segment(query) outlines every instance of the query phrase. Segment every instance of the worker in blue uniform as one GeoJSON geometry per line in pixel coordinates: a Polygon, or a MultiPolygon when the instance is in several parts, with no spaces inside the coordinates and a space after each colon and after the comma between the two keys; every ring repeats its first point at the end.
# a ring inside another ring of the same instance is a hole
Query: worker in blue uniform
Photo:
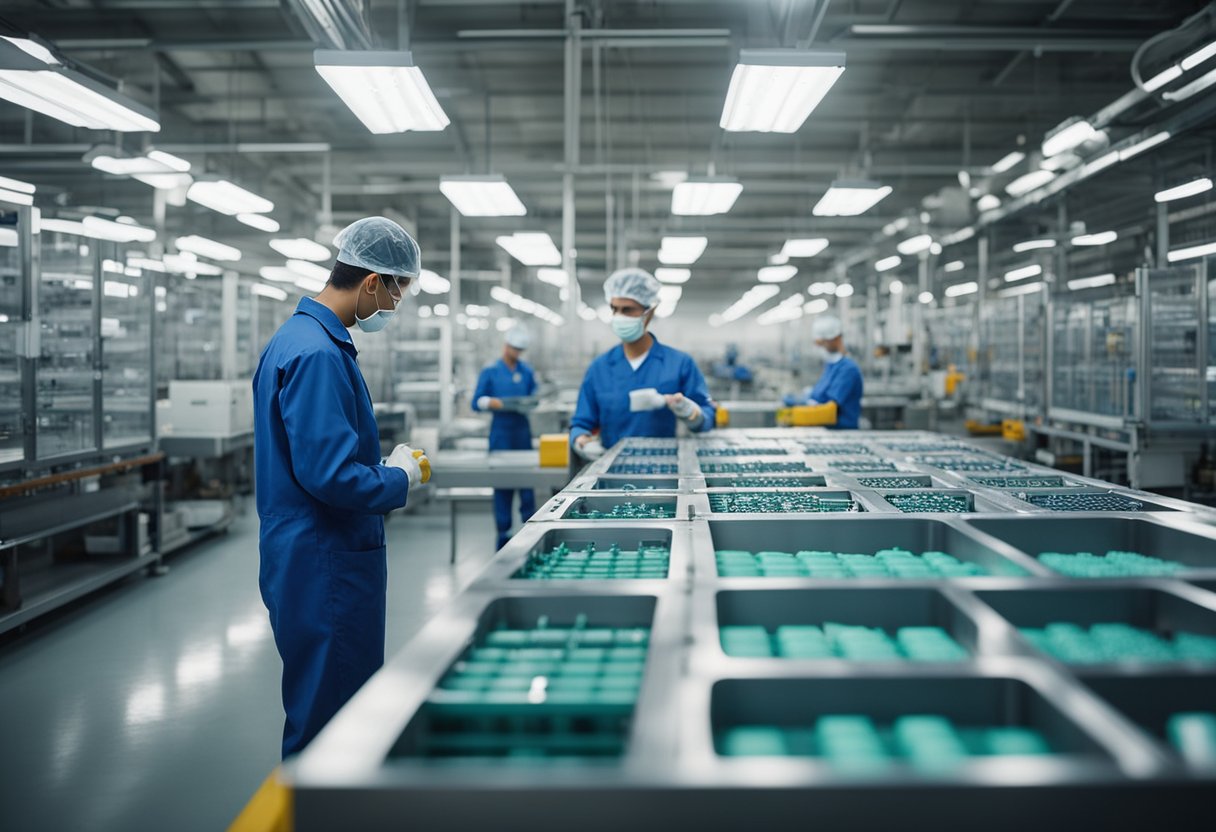
{"type": "Polygon", "coordinates": [[[816,385],[801,394],[785,396],[784,403],[788,405],[823,405],[831,403],[836,406],[836,421],[826,427],[840,429],[858,429],[864,385],[861,369],[856,362],[846,354],[843,339],[843,324],[839,318],[830,314],[820,314],[812,324],[812,337],[818,353],[825,363],[825,369],[816,385]]]}
{"type": "MultiPolygon", "coordinates": [[[[521,357],[530,344],[530,332],[521,324],[517,324],[505,333],[502,358],[481,371],[473,396],[472,407],[475,412],[493,412],[489,437],[489,450],[531,450],[533,446],[531,429],[525,406],[518,399],[534,396],[537,386],[533,370],[521,357]]],[[[502,548],[510,538],[512,506],[515,492],[509,489],[495,489],[493,496],[498,548],[502,548]]],[[[526,522],[535,511],[535,495],[532,489],[519,490],[521,521],[526,522]]]]}
{"type": "Polygon", "coordinates": [[[604,284],[605,298],[612,312],[611,327],[621,343],[595,359],[589,366],[581,386],[570,435],[571,446],[585,461],[597,458],[624,437],[675,437],[679,421],[696,433],[711,430],[717,417],[702,373],[689,355],[661,343],[649,330],[659,298],[660,281],[642,269],[632,268],[614,272],[604,284]]]}
{"type": "Polygon", "coordinates": [[[334,238],[339,252],[326,287],[314,298],[302,297],[295,312],[270,339],[261,356],[254,380],[256,501],[260,522],[260,588],[283,664],[282,695],[286,717],[281,750],[284,757],[300,752],[350,697],[383,664],[387,574],[384,514],[405,506],[413,488],[429,478],[429,462],[423,453],[401,444],[382,462],[377,422],[348,328],[376,332],[388,325],[405,292],[412,291],[421,267],[418,244],[398,224],[380,216],[355,221],[334,238]]]}

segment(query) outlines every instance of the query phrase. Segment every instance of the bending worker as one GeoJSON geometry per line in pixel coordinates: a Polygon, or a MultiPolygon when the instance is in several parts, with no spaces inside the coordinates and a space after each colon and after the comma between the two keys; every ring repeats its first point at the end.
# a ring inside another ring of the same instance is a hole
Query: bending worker
{"type": "Polygon", "coordinates": [[[423,453],[401,444],[382,463],[377,423],[348,328],[374,332],[384,329],[420,273],[420,247],[398,224],[380,216],[354,222],[335,237],[339,252],[327,284],[316,298],[301,298],[294,315],[273,335],[261,356],[254,380],[256,498],[260,524],[260,587],[283,664],[282,695],[286,717],[282,745],[283,757],[300,752],[384,661],[387,570],[383,515],[406,504],[412,488],[429,479],[429,463],[423,453]]]}
{"type": "MultiPolygon", "coordinates": [[[[517,324],[506,332],[502,358],[482,370],[474,392],[472,406],[474,411],[480,412],[488,410],[493,412],[489,437],[489,450],[531,450],[532,436],[528,417],[524,411],[528,408],[517,400],[535,395],[537,385],[532,368],[522,360],[522,354],[530,346],[530,333],[523,325],[517,324]]],[[[497,548],[502,548],[509,539],[512,524],[511,511],[515,492],[507,489],[494,489],[494,509],[497,532],[497,548]]],[[[535,513],[535,497],[533,489],[520,490],[520,519],[525,522],[535,513]]]]}
{"type": "Polygon", "coordinates": [[[714,425],[715,413],[703,375],[689,355],[662,344],[647,330],[653,319],[661,285],[655,277],[641,269],[633,268],[614,272],[604,284],[605,298],[612,311],[611,328],[622,343],[594,360],[586,372],[572,421],[571,440],[573,448],[583,459],[594,460],[624,437],[675,437],[678,419],[695,432],[708,431],[714,425]]]}
{"type": "Polygon", "coordinates": [[[815,405],[830,409],[825,418],[826,426],[841,429],[858,429],[864,384],[861,371],[857,363],[845,354],[843,339],[843,325],[839,318],[830,314],[821,314],[812,323],[812,337],[818,353],[825,363],[825,370],[816,385],[800,395],[790,395],[785,398],[786,405],[815,405]],[[834,419],[830,416],[834,409],[834,419]]]}

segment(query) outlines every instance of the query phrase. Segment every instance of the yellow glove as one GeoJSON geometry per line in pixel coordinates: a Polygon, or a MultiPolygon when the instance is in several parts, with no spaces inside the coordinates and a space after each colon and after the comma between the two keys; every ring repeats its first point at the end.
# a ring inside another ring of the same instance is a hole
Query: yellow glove
{"type": "Polygon", "coordinates": [[[431,466],[428,458],[423,450],[413,450],[413,458],[418,461],[421,472],[421,483],[425,484],[430,480],[432,472],[431,466]]]}

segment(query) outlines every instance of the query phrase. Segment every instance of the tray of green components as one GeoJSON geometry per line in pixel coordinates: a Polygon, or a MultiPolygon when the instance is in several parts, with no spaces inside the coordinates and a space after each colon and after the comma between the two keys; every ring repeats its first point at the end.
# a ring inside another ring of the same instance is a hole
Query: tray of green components
{"type": "Polygon", "coordinates": [[[621,448],[618,454],[618,458],[670,457],[678,455],[678,448],[674,445],[670,446],[628,446],[621,448]]]}
{"type": "Polygon", "coordinates": [[[716,601],[721,648],[728,656],[744,658],[839,659],[848,661],[927,662],[959,662],[968,660],[977,642],[978,627],[970,617],[935,589],[814,589],[718,591],[716,601]]]}
{"type": "Polygon", "coordinates": [[[839,517],[829,520],[787,520],[777,524],[765,520],[721,519],[708,522],[719,577],[808,578],[842,580],[868,579],[935,580],[996,576],[1021,578],[1034,572],[1033,560],[1012,550],[999,550],[995,544],[976,537],[960,526],[936,520],[872,514],[864,518],[839,517]]]}
{"type": "Polygon", "coordinates": [[[811,443],[803,446],[803,453],[810,456],[867,456],[872,453],[866,445],[854,444],[825,442],[823,443],[811,443]]]}
{"type": "Polygon", "coordinates": [[[610,475],[631,475],[636,476],[640,475],[649,476],[653,475],[664,476],[676,476],[679,472],[678,463],[663,463],[622,460],[618,459],[611,464],[606,473],[610,475]]]}
{"type": "Polygon", "coordinates": [[[896,464],[884,460],[874,459],[872,460],[835,460],[828,463],[829,467],[842,473],[851,474],[886,472],[894,472],[900,470],[896,464]]]}
{"type": "Polygon", "coordinates": [[[450,667],[397,742],[389,757],[544,759],[614,757],[624,753],[632,714],[642,684],[656,599],[642,596],[504,598],[493,602],[484,613],[471,643],[450,667]]]}
{"type": "Polygon", "coordinates": [[[798,472],[805,472],[810,470],[805,461],[797,460],[753,460],[741,462],[699,462],[702,474],[764,474],[798,472]]]}
{"type": "Polygon", "coordinates": [[[675,518],[677,509],[678,499],[675,495],[632,497],[606,495],[581,497],[574,500],[561,516],[567,520],[646,520],[675,518]]]}
{"type": "Polygon", "coordinates": [[[864,510],[850,492],[825,490],[811,491],[781,490],[777,491],[749,491],[709,492],[708,497],[711,513],[820,513],[859,512],[864,510]]]}
{"type": "Polygon", "coordinates": [[[723,757],[813,757],[839,775],[884,776],[947,774],[961,767],[1000,757],[1039,758],[1066,755],[1106,763],[1106,751],[1044,695],[1021,679],[997,677],[961,678],[927,676],[911,678],[728,679],[714,685],[711,713],[715,751],[723,757]]]}
{"type": "Polygon", "coordinates": [[[796,476],[728,475],[706,476],[706,486],[710,488],[802,488],[827,487],[827,480],[821,475],[796,476]]]}
{"type": "Polygon", "coordinates": [[[1103,491],[1075,491],[1073,492],[1017,492],[1015,496],[1028,503],[1042,509],[1061,512],[1129,512],[1166,511],[1173,510],[1148,500],[1144,500],[1113,492],[1103,491]]]}
{"type": "Polygon", "coordinates": [[[719,447],[712,446],[708,447],[699,447],[696,452],[698,457],[729,457],[752,456],[779,456],[788,454],[787,450],[779,446],[727,446],[719,447]]]}
{"type": "Polygon", "coordinates": [[[594,478],[591,488],[593,490],[624,491],[674,491],[679,489],[680,483],[678,477],[651,477],[609,476],[603,475],[594,478]]]}
{"type": "Polygon", "coordinates": [[[932,488],[934,484],[933,479],[926,475],[911,475],[907,476],[860,476],[855,478],[862,487],[878,489],[909,489],[932,488]]]}
{"type": "Polygon", "coordinates": [[[1198,676],[1089,676],[1085,684],[1099,696],[1153,737],[1183,765],[1210,771],[1216,770],[1216,675],[1198,676]]]}
{"type": "Polygon", "coordinates": [[[939,489],[898,492],[880,495],[886,502],[903,513],[936,513],[957,514],[970,513],[977,510],[975,494],[964,490],[939,489]]]}
{"type": "Polygon", "coordinates": [[[1059,476],[1047,475],[1027,475],[1025,476],[969,476],[969,480],[983,487],[1009,489],[1026,489],[1079,487],[1059,476]]]}
{"type": "Polygon", "coordinates": [[[1069,665],[1153,665],[1183,663],[1216,669],[1216,611],[1162,589],[1123,588],[1095,589],[1030,589],[1015,591],[980,591],[977,596],[1016,627],[1031,648],[1069,665]]]}
{"type": "Polygon", "coordinates": [[[912,456],[912,461],[920,464],[937,468],[941,470],[961,472],[983,472],[1026,471],[1025,466],[1003,458],[996,459],[981,457],[939,457],[931,455],[912,456]]]}
{"type": "Polygon", "coordinates": [[[667,577],[670,558],[669,545],[653,542],[640,541],[629,548],[622,548],[618,542],[601,549],[593,542],[573,546],[563,541],[550,549],[537,549],[530,554],[526,563],[512,578],[524,580],[608,580],[631,579],[662,579],[667,577]]]}
{"type": "Polygon", "coordinates": [[[923,454],[944,453],[957,455],[966,453],[972,449],[965,445],[958,443],[899,442],[885,442],[881,444],[884,449],[898,453],[923,454]]]}

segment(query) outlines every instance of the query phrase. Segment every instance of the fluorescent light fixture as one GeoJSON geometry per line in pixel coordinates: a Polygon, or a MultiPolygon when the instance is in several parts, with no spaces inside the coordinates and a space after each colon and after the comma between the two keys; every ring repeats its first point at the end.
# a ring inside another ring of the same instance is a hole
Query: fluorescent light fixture
{"type": "Polygon", "coordinates": [[[855,292],[854,287],[850,284],[840,284],[835,291],[835,296],[838,298],[847,298],[853,296],[855,292]]]}
{"type": "Polygon", "coordinates": [[[930,234],[921,234],[904,240],[897,244],[896,248],[902,254],[911,256],[930,249],[934,241],[930,234]]]}
{"type": "Polygon", "coordinates": [[[1007,288],[1000,290],[997,294],[1002,297],[1012,297],[1032,294],[1042,291],[1045,285],[1041,280],[1036,282],[1007,288]]]}
{"type": "Polygon", "coordinates": [[[564,269],[547,267],[538,269],[536,274],[538,279],[543,282],[560,288],[565,287],[569,284],[569,276],[564,269]]]}
{"type": "Polygon", "coordinates": [[[902,281],[896,279],[889,282],[888,289],[889,293],[893,295],[902,295],[904,288],[902,281]]]}
{"type": "MultiPolygon", "coordinates": [[[[507,305],[517,311],[534,316],[555,326],[560,326],[565,323],[564,319],[554,311],[549,309],[543,305],[522,297],[502,286],[493,286],[490,291],[491,297],[496,301],[507,305]]],[[[435,307],[436,315],[440,314],[440,307],[446,309],[446,305],[438,303],[435,307]]]]}
{"type": "Polygon", "coordinates": [[[691,276],[691,271],[685,268],[661,267],[655,269],[654,274],[659,281],[666,284],[682,284],[688,282],[691,276]]]}
{"type": "Polygon", "coordinates": [[[495,242],[517,260],[526,266],[561,266],[562,256],[549,234],[542,232],[516,232],[511,235],[498,236],[495,242]]]}
{"type": "Polygon", "coordinates": [[[1208,243],[1173,250],[1168,253],[1168,261],[1172,263],[1206,256],[1216,254],[1216,243],[1208,243]]]}
{"type": "Polygon", "coordinates": [[[731,209],[742,190],[742,185],[736,181],[723,178],[690,178],[674,187],[672,194],[672,214],[687,216],[708,216],[726,213],[731,209]]]}
{"type": "Polygon", "coordinates": [[[435,317],[448,317],[450,310],[447,304],[440,303],[434,305],[433,310],[435,317]]]}
{"type": "Polygon", "coordinates": [[[762,325],[786,322],[801,318],[805,312],[803,306],[805,299],[802,294],[798,293],[784,299],[773,308],[758,316],[757,322],[762,325]]]}
{"type": "Polygon", "coordinates": [[[0,40],[0,98],[51,117],[76,127],[123,132],[159,132],[160,125],[155,112],[83,73],[62,65],[49,50],[37,42],[26,38],[6,37],[0,40]]]}
{"type": "Polygon", "coordinates": [[[932,293],[928,291],[922,291],[918,296],[918,302],[924,305],[932,304],[934,297],[932,293]]]}
{"type": "Polygon", "coordinates": [[[0,176],[0,201],[4,201],[12,204],[28,206],[33,205],[33,197],[37,188],[32,184],[6,177],[0,176]]]}
{"type": "Polygon", "coordinates": [[[258,273],[261,278],[272,282],[293,283],[304,277],[286,266],[267,266],[259,269],[258,273]]]}
{"type": "Polygon", "coordinates": [[[945,287],[944,293],[946,297],[953,298],[975,293],[978,292],[978,283],[974,282],[966,282],[945,287]]]}
{"type": "Polygon", "coordinates": [[[1043,159],[1040,164],[1040,168],[1055,172],[1076,166],[1081,161],[1081,157],[1073,153],[1068,152],[1064,152],[1054,156],[1043,159]]]}
{"type": "Polygon", "coordinates": [[[767,263],[770,265],[783,265],[789,262],[789,256],[780,253],[769,255],[767,263]]]}
{"type": "Polygon", "coordinates": [[[252,294],[282,302],[286,300],[288,296],[285,291],[276,287],[265,285],[266,284],[254,283],[251,288],[252,294]]]}
{"type": "Polygon", "coordinates": [[[1170,131],[1161,131],[1146,139],[1119,151],[1118,154],[1119,161],[1125,161],[1151,148],[1168,140],[1171,136],[1170,131]]]}
{"type": "Polygon", "coordinates": [[[525,216],[528,211],[504,177],[493,175],[490,176],[445,176],[440,179],[440,190],[462,216],[469,217],[525,216]]]}
{"type": "Polygon", "coordinates": [[[240,260],[242,255],[241,251],[231,246],[197,235],[177,237],[173,243],[178,250],[188,252],[214,260],[235,262],[240,260]]]}
{"type": "Polygon", "coordinates": [[[835,293],[837,289],[837,284],[833,281],[826,281],[822,282],[813,282],[808,289],[810,295],[815,296],[835,293]]]}
{"type": "Polygon", "coordinates": [[[1106,245],[1115,241],[1118,237],[1117,232],[1111,231],[1093,233],[1077,236],[1072,238],[1071,242],[1073,246],[1097,246],[1106,245]]]}
{"type": "Polygon", "coordinates": [[[185,275],[191,278],[199,275],[216,276],[221,275],[224,271],[223,267],[216,265],[199,261],[194,253],[186,252],[178,254],[168,254],[163,257],[163,264],[168,272],[185,275]]]}
{"type": "Polygon", "coordinates": [[[441,131],[449,124],[449,120],[436,99],[421,70],[415,65],[410,52],[316,50],[314,54],[314,63],[317,71],[365,126],[374,134],[399,133],[409,131],[441,131]]]}
{"type": "Polygon", "coordinates": [[[325,282],[329,281],[330,269],[324,267],[304,260],[289,259],[285,266],[296,275],[302,277],[312,280],[325,282]]]}
{"type": "Polygon", "coordinates": [[[899,266],[902,260],[898,255],[893,255],[877,261],[874,265],[875,270],[879,272],[884,272],[899,266]]]}
{"type": "Polygon", "coordinates": [[[790,265],[778,265],[776,266],[766,266],[759,269],[757,273],[758,280],[762,283],[782,283],[787,281],[797,274],[797,267],[790,265]]]}
{"type": "Polygon", "coordinates": [[[260,214],[250,213],[237,214],[236,219],[240,222],[255,229],[270,233],[275,233],[280,231],[281,226],[277,221],[271,218],[260,214]]]}
{"type": "Polygon", "coordinates": [[[1208,178],[1204,177],[1156,193],[1154,197],[1156,202],[1163,203],[1185,198],[1203,193],[1212,189],[1214,183],[1208,178]]]}
{"type": "Polygon", "coordinates": [[[1003,173],[1011,169],[1025,158],[1025,153],[1018,151],[1012,151],[991,166],[992,173],[1003,173]]]}
{"type": "Polygon", "coordinates": [[[1091,288],[1096,288],[1111,285],[1116,282],[1116,275],[1112,273],[1107,273],[1089,277],[1073,279],[1067,282],[1068,289],[1072,291],[1091,288]]]}
{"type": "Polygon", "coordinates": [[[127,263],[128,267],[146,271],[152,271],[164,274],[167,270],[163,262],[154,259],[143,257],[127,257],[127,263]]]}
{"type": "Polygon", "coordinates": [[[428,294],[445,294],[451,289],[451,285],[450,281],[431,270],[426,269],[422,269],[419,274],[419,284],[422,291],[428,294]]]}
{"type": "Polygon", "coordinates": [[[661,301],[678,301],[682,296],[683,289],[679,286],[672,285],[670,286],[661,286],[659,292],[659,297],[661,301]]]}
{"type": "Polygon", "coordinates": [[[1095,128],[1086,120],[1079,117],[1073,117],[1063,122],[1051,131],[1047,135],[1041,146],[1041,152],[1044,157],[1049,158],[1073,149],[1092,139],[1097,134],[1095,128]]]}
{"type": "Polygon", "coordinates": [[[114,176],[128,176],[160,190],[172,190],[190,185],[193,180],[188,172],[191,168],[190,162],[163,151],[152,150],[138,155],[127,155],[120,148],[109,145],[99,145],[85,154],[84,159],[95,169],[114,176]]]}
{"type": "Polygon", "coordinates": [[[90,216],[83,219],[82,224],[86,234],[94,238],[124,243],[135,242],[150,242],[156,239],[157,235],[155,229],[143,227],[137,224],[121,223],[95,216],[90,216]]]}
{"type": "Polygon", "coordinates": [[[1216,41],[1212,41],[1199,49],[1184,57],[1180,63],[1180,67],[1183,72],[1188,71],[1201,64],[1216,54],[1216,41]]]}
{"type": "MultiPolygon", "coordinates": [[[[801,238],[797,239],[786,239],[780,254],[787,258],[808,258],[816,256],[828,247],[829,241],[825,238],[801,238]]],[[[779,263],[775,265],[783,265],[779,263]]]]}
{"type": "Polygon", "coordinates": [[[1119,161],[1120,155],[1119,151],[1112,151],[1091,162],[1086,163],[1083,169],[1083,174],[1087,176],[1091,175],[1108,167],[1119,161]]]}
{"type": "Polygon", "coordinates": [[[943,266],[943,270],[948,273],[959,271],[966,267],[963,260],[956,260],[947,263],[943,266]]]}
{"type": "Polygon", "coordinates": [[[1005,282],[1012,282],[1040,275],[1042,272],[1042,266],[1038,264],[1032,264],[1014,269],[1005,273],[1004,278],[1005,282]]]}
{"type": "Polygon", "coordinates": [[[744,293],[742,297],[721,314],[722,322],[730,323],[741,318],[780,292],[779,287],[773,284],[761,284],[752,287],[744,293]]]}
{"type": "Polygon", "coordinates": [[[1182,68],[1177,65],[1172,65],[1143,83],[1143,87],[1146,92],[1153,92],[1162,87],[1172,82],[1182,76],[1183,72],[1182,68]]]}
{"type": "Polygon", "coordinates": [[[997,196],[990,194],[986,194],[979,198],[976,204],[977,209],[982,212],[994,210],[1000,207],[1001,201],[997,196]]]}
{"type": "Polygon", "coordinates": [[[873,182],[857,180],[838,180],[833,183],[814,207],[813,214],[817,216],[855,216],[865,213],[892,192],[892,186],[883,186],[873,182]]]}
{"type": "Polygon", "coordinates": [[[842,52],[825,52],[794,49],[744,49],[739,52],[739,61],[734,70],[720,120],[720,128],[729,131],[793,133],[798,130],[844,72],[846,55],[842,52]]]}
{"type": "Polygon", "coordinates": [[[314,280],[304,277],[299,277],[293,282],[297,287],[307,292],[315,294],[323,291],[328,281],[314,280]]]}
{"type": "Polygon", "coordinates": [[[40,225],[41,231],[50,231],[56,233],[69,234],[77,236],[88,237],[90,236],[81,222],[56,218],[44,218],[40,219],[40,225]]]}
{"type": "Polygon", "coordinates": [[[707,237],[701,236],[668,236],[662,238],[658,255],[659,261],[665,265],[692,265],[702,255],[707,246],[707,237]]]}
{"type": "Polygon", "coordinates": [[[186,195],[189,200],[215,211],[231,216],[235,216],[244,213],[262,214],[274,210],[274,203],[224,179],[198,179],[190,186],[186,195]]]}
{"type": "Polygon", "coordinates": [[[1033,250],[1054,248],[1057,242],[1053,239],[1033,239],[1015,243],[1012,247],[1013,252],[1022,253],[1033,250]]]}
{"type": "Polygon", "coordinates": [[[943,249],[942,245],[938,242],[934,241],[930,246],[929,250],[932,255],[936,256],[941,254],[943,249]]]}
{"type": "Polygon", "coordinates": [[[1025,174],[1011,181],[1005,188],[1006,193],[1014,197],[1020,197],[1040,187],[1053,180],[1057,174],[1051,171],[1040,169],[1025,174]]]}
{"type": "Polygon", "coordinates": [[[813,315],[820,314],[827,311],[830,305],[826,299],[819,298],[807,302],[803,307],[803,311],[807,314],[813,315]]]}
{"type": "Polygon", "coordinates": [[[290,239],[273,239],[269,241],[269,245],[272,249],[286,258],[316,262],[328,261],[333,256],[327,247],[307,238],[292,238],[290,239]]]}

